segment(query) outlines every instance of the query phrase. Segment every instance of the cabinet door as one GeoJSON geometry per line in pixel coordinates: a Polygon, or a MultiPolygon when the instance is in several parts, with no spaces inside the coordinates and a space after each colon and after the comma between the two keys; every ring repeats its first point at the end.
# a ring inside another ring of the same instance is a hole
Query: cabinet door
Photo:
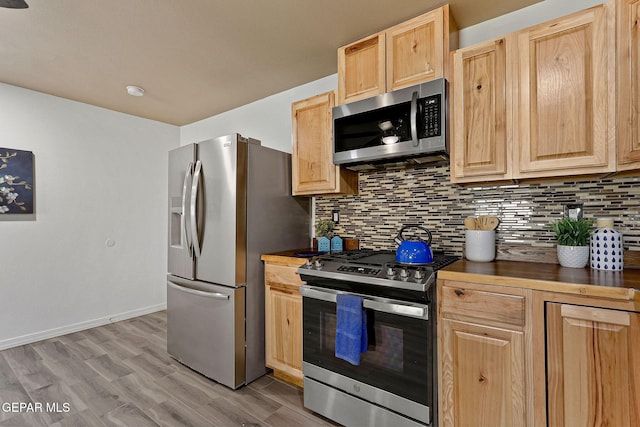
{"type": "Polygon", "coordinates": [[[385,33],[378,33],[338,49],[338,104],[343,104],[385,93],[385,33]]]}
{"type": "Polygon", "coordinates": [[[274,286],[266,286],[266,317],[265,334],[266,362],[267,366],[280,371],[295,379],[302,380],[302,299],[300,294],[294,291],[282,289],[274,286]]]}
{"type": "Polygon", "coordinates": [[[614,310],[554,303],[546,303],[547,358],[547,389],[549,426],[615,426],[620,427],[640,425],[640,314],[614,310]]]}
{"type": "Polygon", "coordinates": [[[525,365],[523,332],[446,319],[441,320],[442,345],[440,353],[441,372],[440,385],[440,425],[445,426],[525,426],[525,365]]]}
{"type": "Polygon", "coordinates": [[[640,169],[640,44],[638,40],[640,36],[640,0],[617,0],[617,21],[618,41],[617,52],[618,88],[617,92],[618,124],[617,144],[618,148],[618,170],[640,169]]]}
{"type": "Polygon", "coordinates": [[[516,178],[552,176],[609,172],[615,170],[615,88],[614,84],[615,38],[613,4],[606,3],[517,33],[517,52],[518,100],[514,103],[517,132],[514,136],[515,169],[514,174],[516,178]]]}
{"type": "Polygon", "coordinates": [[[353,194],[357,192],[357,173],[349,170],[343,169],[333,164],[332,127],[332,108],[334,104],[334,92],[330,91],[292,104],[292,134],[293,138],[292,155],[292,195],[334,194],[339,193],[353,194]]]}
{"type": "Polygon", "coordinates": [[[445,44],[444,18],[448,19],[448,6],[444,6],[388,29],[385,33],[386,41],[386,72],[387,76],[386,90],[390,91],[409,86],[444,76],[444,67],[445,55],[448,55],[448,39],[445,44]]]}
{"type": "Polygon", "coordinates": [[[451,182],[469,182],[510,179],[511,175],[511,108],[510,75],[506,72],[507,38],[500,38],[455,51],[452,57],[452,77],[450,87],[452,106],[451,182]]]}

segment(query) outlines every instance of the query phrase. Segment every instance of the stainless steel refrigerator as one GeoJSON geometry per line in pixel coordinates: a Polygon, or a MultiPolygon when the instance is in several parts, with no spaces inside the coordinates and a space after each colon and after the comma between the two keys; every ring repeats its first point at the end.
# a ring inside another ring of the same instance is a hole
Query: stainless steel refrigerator
{"type": "Polygon", "coordinates": [[[259,141],[233,134],[174,149],[169,154],[169,225],[167,300],[167,347],[169,354],[182,363],[212,379],[234,389],[250,382],[266,373],[264,338],[264,270],[260,254],[309,246],[310,203],[308,199],[291,197],[291,163],[289,154],[261,146],[259,141]]]}

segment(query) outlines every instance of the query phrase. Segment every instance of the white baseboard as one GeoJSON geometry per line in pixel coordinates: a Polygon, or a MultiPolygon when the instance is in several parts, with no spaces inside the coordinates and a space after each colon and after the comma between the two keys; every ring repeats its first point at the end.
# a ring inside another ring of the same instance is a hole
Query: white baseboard
{"type": "Polygon", "coordinates": [[[104,325],[148,314],[166,309],[166,303],[156,305],[116,314],[56,328],[4,340],[0,341],[0,350],[3,350],[47,339],[104,325]]]}

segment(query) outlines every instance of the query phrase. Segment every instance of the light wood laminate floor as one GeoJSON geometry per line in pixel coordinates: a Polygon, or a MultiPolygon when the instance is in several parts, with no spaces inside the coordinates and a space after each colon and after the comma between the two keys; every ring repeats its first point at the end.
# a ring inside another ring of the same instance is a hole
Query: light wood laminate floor
{"type": "Polygon", "coordinates": [[[131,427],[158,426],[236,426],[240,427],[335,426],[332,422],[304,409],[302,392],[297,388],[267,375],[238,390],[234,391],[198,374],[174,360],[166,353],[166,312],[159,312],[6,350],[0,352],[0,426],[126,426],[131,427]]]}

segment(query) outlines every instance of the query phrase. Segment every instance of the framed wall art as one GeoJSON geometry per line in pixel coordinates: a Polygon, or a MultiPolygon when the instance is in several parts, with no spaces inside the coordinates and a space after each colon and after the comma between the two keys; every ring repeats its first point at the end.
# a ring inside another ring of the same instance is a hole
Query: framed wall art
{"type": "Polygon", "coordinates": [[[6,214],[30,214],[34,213],[34,183],[33,152],[0,147],[0,216],[6,214]]]}

